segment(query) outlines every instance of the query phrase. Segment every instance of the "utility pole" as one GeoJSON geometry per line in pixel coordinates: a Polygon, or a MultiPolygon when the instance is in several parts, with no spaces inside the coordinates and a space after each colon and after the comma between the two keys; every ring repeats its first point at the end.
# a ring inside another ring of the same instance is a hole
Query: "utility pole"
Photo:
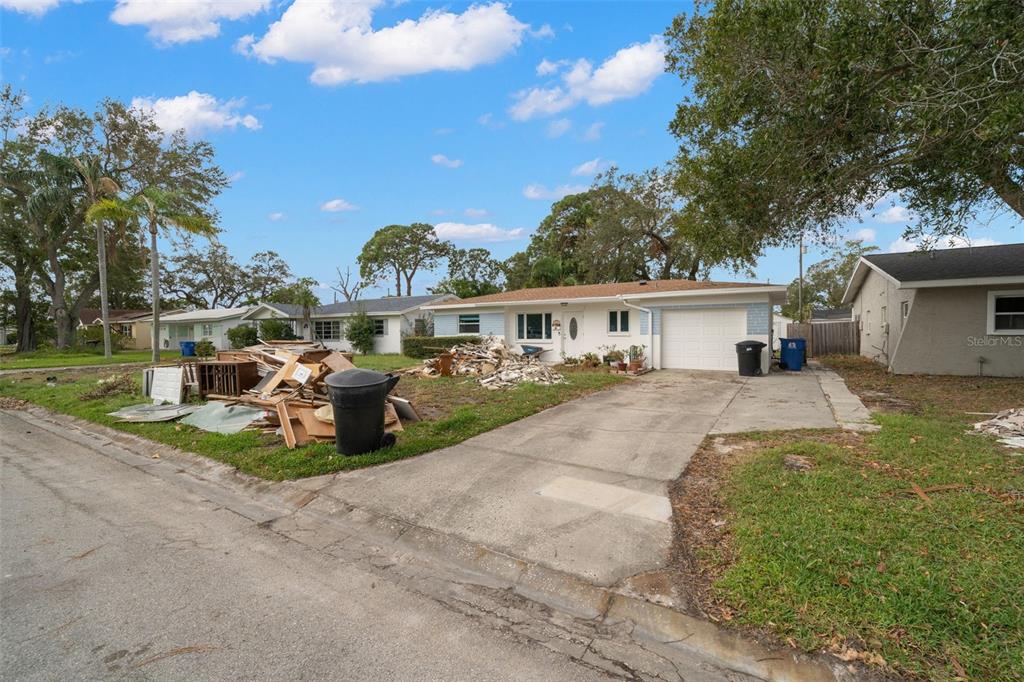
{"type": "Polygon", "coordinates": [[[803,259],[804,251],[803,236],[801,232],[799,240],[799,266],[798,289],[798,321],[803,324],[804,321],[803,294],[803,259]]]}

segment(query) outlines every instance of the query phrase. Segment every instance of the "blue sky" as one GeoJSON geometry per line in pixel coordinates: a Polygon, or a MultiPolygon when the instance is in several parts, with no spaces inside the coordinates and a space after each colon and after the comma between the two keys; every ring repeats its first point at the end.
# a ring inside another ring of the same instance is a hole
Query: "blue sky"
{"type": "MultiPolygon", "coordinates": [[[[612,163],[631,172],[670,161],[677,146],[666,128],[685,90],[677,77],[662,72],[660,35],[676,14],[692,9],[688,2],[530,2],[495,4],[241,0],[186,0],[157,4],[136,0],[76,3],[59,0],[0,0],[2,79],[29,93],[33,106],[60,102],[88,109],[107,96],[151,108],[166,127],[181,126],[214,142],[220,164],[235,181],[218,200],[224,243],[240,261],[268,247],[279,252],[299,275],[330,282],[337,267],[352,266],[361,246],[381,225],[428,221],[462,247],[485,246],[499,259],[521,250],[556,196],[590,183],[592,170],[612,163]]],[[[909,248],[898,240],[909,219],[897,200],[888,200],[848,228],[883,248],[909,248]]],[[[788,283],[796,274],[796,249],[769,251],[757,266],[756,280],[788,283]]],[[[974,243],[1021,241],[1009,217],[973,231],[974,243]]],[[[444,273],[420,275],[414,283],[419,294],[444,273]]],[[[812,246],[807,262],[814,262],[819,250],[812,246]]],[[[736,279],[723,271],[715,279],[736,279]]]]}

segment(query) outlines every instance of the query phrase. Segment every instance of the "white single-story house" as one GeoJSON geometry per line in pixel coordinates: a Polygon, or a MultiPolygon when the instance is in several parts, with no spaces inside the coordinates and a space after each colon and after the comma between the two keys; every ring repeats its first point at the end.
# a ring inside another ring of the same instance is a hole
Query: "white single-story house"
{"type": "Polygon", "coordinates": [[[564,356],[577,357],[590,351],[602,356],[611,347],[626,351],[631,346],[645,346],[646,365],[655,368],[680,368],[736,371],[738,365],[735,344],[745,340],[757,340],[766,343],[760,367],[767,372],[769,367],[773,306],[785,303],[787,286],[778,285],[680,280],[645,281],[522,289],[426,306],[433,311],[436,336],[464,334],[494,335],[511,344],[538,346],[545,350],[540,359],[557,363],[564,356]]]}
{"type": "Polygon", "coordinates": [[[844,303],[852,304],[855,318],[860,322],[861,354],[878,361],[897,374],[983,375],[1024,377],[1024,244],[1005,245],[866,255],[857,264],[844,297],[844,303]]]}
{"type": "MultiPolygon", "coordinates": [[[[229,349],[231,345],[226,333],[228,329],[244,324],[242,317],[253,308],[249,307],[239,307],[170,312],[160,315],[159,326],[160,349],[179,349],[179,341],[195,341],[210,340],[218,350],[229,349]]],[[[151,315],[136,321],[152,323],[151,315]]]]}
{"type": "Polygon", "coordinates": [[[289,322],[295,334],[303,339],[322,341],[327,347],[344,351],[352,351],[351,345],[344,336],[345,319],[363,310],[374,320],[376,328],[374,353],[401,353],[403,336],[413,333],[417,318],[429,325],[432,314],[423,308],[428,304],[458,299],[452,295],[427,295],[418,296],[390,297],[334,303],[313,308],[310,315],[311,325],[304,323],[302,306],[263,302],[249,311],[243,318],[243,323],[257,323],[261,320],[272,319],[283,319],[289,322]]]}

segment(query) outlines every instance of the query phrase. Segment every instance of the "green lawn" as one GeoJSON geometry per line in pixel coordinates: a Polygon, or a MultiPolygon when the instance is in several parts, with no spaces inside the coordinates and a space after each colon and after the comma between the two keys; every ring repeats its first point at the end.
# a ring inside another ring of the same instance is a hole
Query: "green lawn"
{"type": "MultiPolygon", "coordinates": [[[[109,372],[85,371],[80,375],[48,388],[43,377],[0,378],[0,395],[24,399],[58,412],[69,414],[191,451],[232,465],[245,472],[271,480],[293,479],[364,467],[413,456],[450,445],[565,401],[624,381],[623,377],[599,372],[569,372],[565,385],[545,386],[525,384],[510,390],[490,391],[465,378],[424,378],[402,377],[397,393],[411,399],[424,418],[422,422],[408,423],[404,432],[398,434],[398,444],[393,448],[359,456],[349,457],[336,455],[333,444],[315,444],[291,450],[285,448],[280,438],[255,432],[228,435],[209,433],[175,423],[133,424],[115,422],[105,413],[146,400],[140,395],[125,395],[84,402],[78,396],[94,386],[99,378],[111,376],[109,372]]],[[[356,356],[356,365],[387,368],[412,364],[400,356],[356,356]]]]}
{"type": "Polygon", "coordinates": [[[853,360],[838,367],[854,389],[881,390],[910,404],[907,413],[877,414],[882,431],[865,437],[805,434],[741,437],[750,449],[724,470],[720,494],[729,520],[725,546],[706,546],[697,552],[708,573],[719,576],[710,591],[709,611],[739,624],[765,630],[809,650],[856,650],[881,657],[900,672],[931,679],[1020,680],[1024,663],[1024,457],[1008,453],[991,438],[964,434],[970,423],[983,417],[963,415],[963,410],[988,411],[1024,404],[1024,381],[954,378],[891,377],[873,367],[853,360]],[[804,455],[815,463],[807,472],[789,470],[781,463],[788,454],[804,455]],[[925,490],[928,502],[912,492],[914,484],[925,490]]]}
{"type": "Polygon", "coordinates": [[[421,364],[423,361],[398,354],[371,354],[369,355],[359,355],[355,356],[354,361],[358,367],[371,369],[384,372],[407,368],[421,364]]]}
{"type": "MultiPolygon", "coordinates": [[[[48,349],[24,353],[0,354],[0,369],[7,370],[98,365],[151,361],[152,354],[151,350],[123,350],[114,352],[113,357],[108,359],[103,355],[102,350],[59,351],[48,349]]],[[[161,350],[161,359],[170,360],[180,357],[180,351],[161,350]]]]}

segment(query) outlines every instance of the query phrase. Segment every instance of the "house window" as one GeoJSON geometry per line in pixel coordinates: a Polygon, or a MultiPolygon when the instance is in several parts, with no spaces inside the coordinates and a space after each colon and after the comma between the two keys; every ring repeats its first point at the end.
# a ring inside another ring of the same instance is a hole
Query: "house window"
{"type": "Polygon", "coordinates": [[[1017,290],[1013,291],[1004,291],[988,292],[988,334],[1003,334],[1024,335],[1024,291],[1017,290]]]}
{"type": "Polygon", "coordinates": [[[466,334],[470,333],[475,334],[480,334],[480,318],[479,314],[466,314],[458,316],[458,333],[462,334],[466,334]]]}
{"type": "Polygon", "coordinates": [[[203,323],[201,326],[201,337],[208,338],[213,336],[213,325],[209,323],[203,323]]]}
{"type": "Polygon", "coordinates": [[[383,336],[387,334],[387,328],[386,319],[374,319],[374,336],[383,336]]]}
{"type": "Polygon", "coordinates": [[[132,337],[132,324],[120,324],[118,331],[122,336],[128,337],[132,337]]]}
{"type": "Polygon", "coordinates": [[[517,315],[517,339],[522,340],[550,340],[552,337],[552,313],[521,313],[517,315]]]}
{"type": "Polygon", "coordinates": [[[313,326],[314,334],[316,339],[328,341],[336,341],[341,340],[341,323],[337,320],[313,320],[313,326]]]}
{"type": "Polygon", "coordinates": [[[608,332],[611,334],[625,334],[629,332],[629,310],[623,310],[621,311],[609,311],[608,326],[608,332]]]}
{"type": "Polygon", "coordinates": [[[909,314],[910,302],[908,301],[903,301],[900,305],[900,309],[901,329],[904,324],[909,314]]]}

